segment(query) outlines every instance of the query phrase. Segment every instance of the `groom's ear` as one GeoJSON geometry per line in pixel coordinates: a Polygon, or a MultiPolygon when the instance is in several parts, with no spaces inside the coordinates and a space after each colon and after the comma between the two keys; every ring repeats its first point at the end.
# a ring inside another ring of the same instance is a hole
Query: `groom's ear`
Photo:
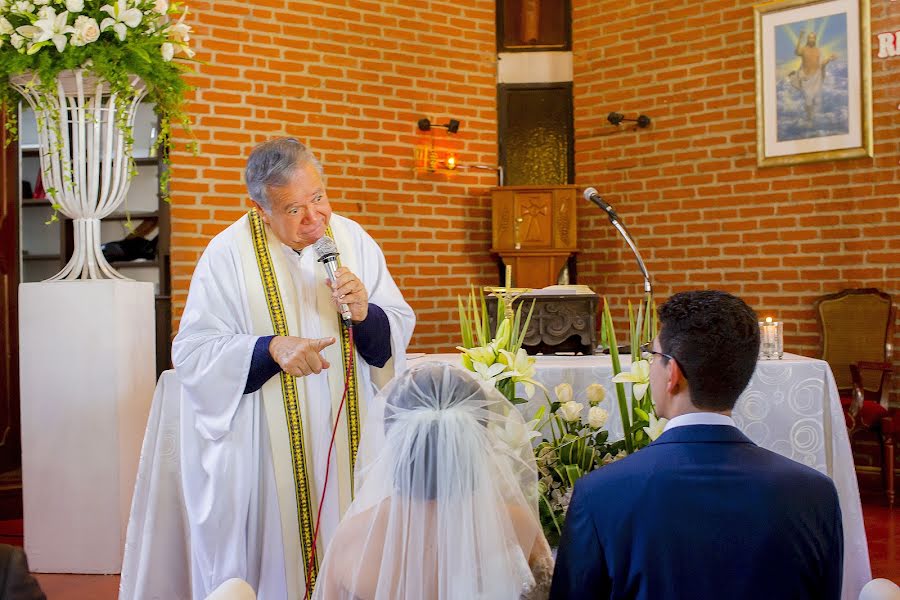
{"type": "Polygon", "coordinates": [[[681,369],[679,363],[674,360],[668,360],[666,366],[666,390],[671,395],[675,395],[686,388],[687,382],[681,369]]]}

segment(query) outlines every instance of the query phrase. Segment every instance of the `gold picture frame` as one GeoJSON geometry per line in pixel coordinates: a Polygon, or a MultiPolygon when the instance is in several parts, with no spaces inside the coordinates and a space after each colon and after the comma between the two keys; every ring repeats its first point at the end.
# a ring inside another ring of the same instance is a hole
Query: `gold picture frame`
{"type": "Polygon", "coordinates": [[[757,128],[757,164],[761,167],[873,156],[872,123],[870,9],[869,0],[780,0],[754,6],[757,128]]]}

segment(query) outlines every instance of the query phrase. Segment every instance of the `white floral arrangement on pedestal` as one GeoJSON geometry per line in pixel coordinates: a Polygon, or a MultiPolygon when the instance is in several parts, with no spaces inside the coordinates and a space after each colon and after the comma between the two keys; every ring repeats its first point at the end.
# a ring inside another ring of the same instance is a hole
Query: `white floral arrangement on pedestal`
{"type": "MultiPolygon", "coordinates": [[[[184,63],[173,59],[193,59],[194,53],[189,44],[191,28],[185,21],[189,9],[180,3],[157,0],[0,0],[0,104],[5,112],[6,128],[14,139],[16,135],[16,117],[19,95],[10,80],[28,76],[24,85],[50,95],[57,93],[57,80],[64,71],[82,70],[108,84],[108,93],[115,95],[115,104],[123,116],[133,100],[146,90],[146,100],[154,104],[161,124],[156,144],[166,165],[171,148],[170,125],[177,122],[189,130],[187,115],[182,111],[188,86],[183,77],[188,69],[184,63]],[[139,90],[134,89],[137,79],[142,83],[139,90]]],[[[126,150],[129,155],[133,141],[130,124],[120,123],[126,132],[126,150]]],[[[166,192],[166,173],[162,172],[161,189],[166,192]]]]}

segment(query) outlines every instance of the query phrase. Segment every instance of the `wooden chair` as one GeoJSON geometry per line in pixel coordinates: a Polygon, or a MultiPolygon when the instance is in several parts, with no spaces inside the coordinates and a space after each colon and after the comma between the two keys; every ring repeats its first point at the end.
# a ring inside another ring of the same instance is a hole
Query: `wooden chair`
{"type": "Polygon", "coordinates": [[[889,295],[873,288],[850,289],[818,298],[814,304],[821,334],[821,358],[828,362],[833,372],[839,391],[852,447],[856,433],[867,430],[877,434],[882,456],[881,470],[889,505],[894,504],[894,424],[888,409],[892,370],[892,345],[895,310],[889,295]]]}

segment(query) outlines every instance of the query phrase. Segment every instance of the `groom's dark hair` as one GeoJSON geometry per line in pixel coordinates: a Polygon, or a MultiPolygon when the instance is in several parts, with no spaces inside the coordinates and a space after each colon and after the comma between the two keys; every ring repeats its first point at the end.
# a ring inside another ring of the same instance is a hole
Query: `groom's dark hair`
{"type": "Polygon", "coordinates": [[[760,340],[757,316],[743,300],[726,292],[710,290],[677,293],[658,309],[661,330],[658,337],[661,351],[675,358],[688,384],[693,404],[698,408],[711,411],[731,410],[746,387],[754,371],[758,357],[760,340]]]}

